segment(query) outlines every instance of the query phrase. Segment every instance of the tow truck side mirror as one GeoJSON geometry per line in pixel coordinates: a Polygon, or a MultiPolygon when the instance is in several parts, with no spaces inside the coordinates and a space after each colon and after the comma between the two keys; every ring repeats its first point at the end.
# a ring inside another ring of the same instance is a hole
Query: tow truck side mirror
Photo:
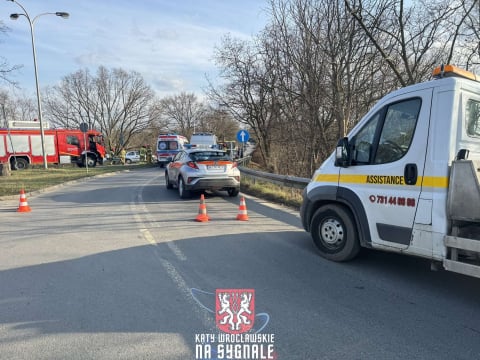
{"type": "Polygon", "coordinates": [[[344,167],[348,167],[350,164],[350,159],[349,142],[348,137],[344,137],[339,140],[337,144],[335,155],[335,166],[344,167]]]}

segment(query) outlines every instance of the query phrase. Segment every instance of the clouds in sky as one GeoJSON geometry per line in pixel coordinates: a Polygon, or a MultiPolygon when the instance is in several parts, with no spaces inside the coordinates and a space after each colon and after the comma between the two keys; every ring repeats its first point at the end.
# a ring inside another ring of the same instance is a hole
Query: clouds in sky
{"type": "MultiPolygon", "coordinates": [[[[101,65],[110,68],[120,68],[139,72],[150,86],[161,96],[176,94],[182,91],[193,92],[200,95],[202,87],[206,86],[205,74],[215,77],[216,69],[212,60],[214,47],[220,44],[221,38],[227,34],[240,38],[250,39],[264,28],[267,22],[266,0],[180,0],[176,2],[163,0],[141,0],[137,1],[115,0],[94,1],[90,0],[75,1],[45,0],[18,0],[25,8],[32,19],[37,15],[47,12],[65,11],[71,14],[66,20],[51,15],[41,16],[34,21],[34,30],[40,81],[41,86],[54,85],[64,76],[81,69],[89,68],[93,73],[101,65]]],[[[15,21],[9,19],[10,13],[23,12],[15,3],[6,1],[0,5],[1,13],[0,20],[11,29],[6,36],[0,37],[0,54],[11,64],[24,64],[23,68],[15,78],[23,88],[34,90],[33,60],[29,25],[24,16],[15,21]]]]}

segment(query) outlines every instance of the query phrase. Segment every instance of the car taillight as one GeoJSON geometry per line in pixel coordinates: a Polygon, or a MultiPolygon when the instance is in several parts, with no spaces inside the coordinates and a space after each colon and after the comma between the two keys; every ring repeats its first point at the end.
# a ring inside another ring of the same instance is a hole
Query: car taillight
{"type": "Polygon", "coordinates": [[[191,161],[190,161],[186,163],[186,165],[193,169],[199,169],[196,163],[191,161]]]}

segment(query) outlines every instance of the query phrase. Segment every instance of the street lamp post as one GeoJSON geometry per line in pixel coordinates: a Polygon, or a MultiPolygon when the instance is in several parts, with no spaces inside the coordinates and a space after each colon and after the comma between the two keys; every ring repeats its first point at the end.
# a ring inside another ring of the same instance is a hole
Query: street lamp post
{"type": "Polygon", "coordinates": [[[37,64],[35,43],[34,34],[34,24],[37,19],[41,16],[46,15],[53,15],[61,17],[65,19],[69,17],[69,14],[66,12],[57,12],[53,13],[49,12],[40,14],[31,19],[27,11],[18,1],[14,0],[6,0],[13,2],[19,6],[23,11],[23,13],[14,13],[9,16],[13,20],[17,20],[20,16],[24,16],[28,21],[30,26],[33,57],[36,88],[37,99],[38,113],[38,118],[40,126],[41,140],[42,153],[43,157],[44,168],[47,169],[48,168],[47,161],[47,155],[45,149],[45,137],[43,123],[40,91],[38,77],[38,71],[37,64]]]}

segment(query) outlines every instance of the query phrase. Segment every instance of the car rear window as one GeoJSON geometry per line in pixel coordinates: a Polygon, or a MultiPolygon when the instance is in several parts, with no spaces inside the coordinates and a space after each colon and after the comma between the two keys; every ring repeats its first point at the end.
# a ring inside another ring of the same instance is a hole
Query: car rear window
{"type": "Polygon", "coordinates": [[[191,153],[190,156],[193,161],[205,161],[212,160],[216,161],[221,160],[230,160],[230,158],[225,152],[221,151],[206,151],[204,152],[199,152],[191,153]]]}

